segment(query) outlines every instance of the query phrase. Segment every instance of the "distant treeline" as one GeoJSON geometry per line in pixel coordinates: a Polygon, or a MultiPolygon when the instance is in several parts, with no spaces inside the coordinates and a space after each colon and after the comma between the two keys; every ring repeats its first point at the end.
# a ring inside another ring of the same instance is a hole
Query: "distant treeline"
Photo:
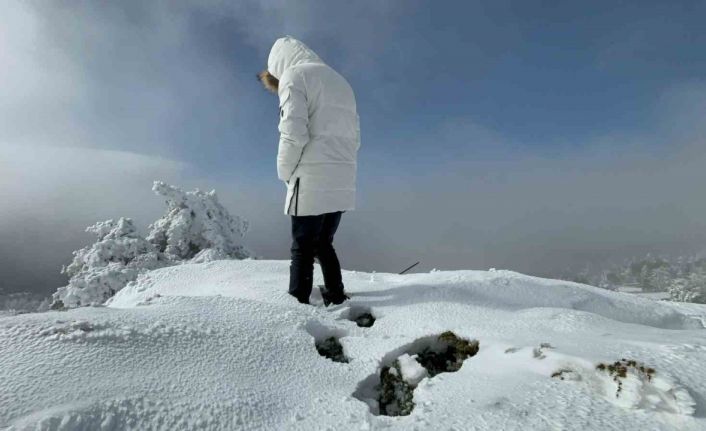
{"type": "Polygon", "coordinates": [[[0,289],[0,312],[4,312],[12,314],[31,312],[44,311],[49,308],[49,298],[44,297],[36,294],[27,292],[5,293],[0,289]]]}
{"type": "Polygon", "coordinates": [[[590,271],[589,267],[577,273],[560,278],[613,290],[623,286],[638,287],[644,292],[669,292],[670,298],[675,301],[706,303],[706,258],[699,256],[683,256],[675,258],[663,257],[657,257],[649,254],[645,257],[631,259],[620,265],[616,265],[606,269],[590,271]]]}

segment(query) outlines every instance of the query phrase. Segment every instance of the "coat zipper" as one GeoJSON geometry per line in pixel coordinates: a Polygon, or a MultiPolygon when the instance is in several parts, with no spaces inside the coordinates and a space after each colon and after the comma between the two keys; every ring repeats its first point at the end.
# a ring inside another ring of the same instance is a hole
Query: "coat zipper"
{"type": "Polygon", "coordinates": [[[301,178],[297,177],[292,195],[290,199],[289,204],[287,211],[289,213],[291,209],[292,201],[292,200],[296,199],[295,207],[295,211],[293,215],[297,215],[298,213],[298,203],[299,183],[300,179],[301,178]]]}
{"type": "Polygon", "coordinates": [[[298,215],[298,201],[299,187],[300,177],[297,177],[296,183],[295,184],[296,194],[295,211],[295,215],[298,215]]]}

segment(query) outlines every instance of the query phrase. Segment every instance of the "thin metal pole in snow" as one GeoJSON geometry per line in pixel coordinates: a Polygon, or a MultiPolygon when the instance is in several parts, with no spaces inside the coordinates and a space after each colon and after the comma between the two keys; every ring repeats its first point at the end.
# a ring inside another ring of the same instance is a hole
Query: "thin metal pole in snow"
{"type": "Polygon", "coordinates": [[[417,262],[405,269],[401,272],[399,273],[400,275],[404,274],[404,273],[418,265],[420,263],[419,261],[417,262]]]}

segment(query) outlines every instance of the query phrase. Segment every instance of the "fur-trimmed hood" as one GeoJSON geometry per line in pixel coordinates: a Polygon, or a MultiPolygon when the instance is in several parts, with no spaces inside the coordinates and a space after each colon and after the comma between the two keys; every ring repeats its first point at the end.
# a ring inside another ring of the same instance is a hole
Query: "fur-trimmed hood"
{"type": "Polygon", "coordinates": [[[305,63],[323,63],[319,56],[302,42],[290,36],[286,36],[276,40],[270,52],[268,59],[268,70],[271,75],[280,80],[285,70],[292,66],[305,63]]]}

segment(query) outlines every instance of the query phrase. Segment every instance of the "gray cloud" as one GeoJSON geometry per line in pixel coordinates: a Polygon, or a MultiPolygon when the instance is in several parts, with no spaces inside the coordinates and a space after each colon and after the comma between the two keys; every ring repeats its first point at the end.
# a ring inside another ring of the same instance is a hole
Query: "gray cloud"
{"type": "Polygon", "coordinates": [[[681,253],[702,251],[706,240],[706,201],[703,186],[706,182],[706,128],[701,121],[706,108],[706,86],[701,82],[689,82],[666,90],[653,109],[654,123],[651,129],[636,133],[617,131],[589,142],[574,143],[571,150],[549,151],[546,146],[529,152],[527,143],[514,142],[467,119],[453,119],[419,138],[431,148],[414,172],[396,173],[381,184],[383,169],[376,173],[377,183],[362,190],[364,217],[386,227],[366,237],[379,242],[371,248],[384,250],[378,254],[411,261],[422,259],[426,264],[422,268],[472,268],[505,267],[536,274],[555,274],[569,267],[579,267],[589,263],[603,263],[649,252],[681,253]]]}
{"type": "Polygon", "coordinates": [[[234,180],[198,175],[188,163],[128,152],[85,148],[3,145],[0,149],[0,278],[0,291],[33,291],[47,294],[66,282],[59,269],[71,260],[71,252],[93,241],[92,235],[84,232],[85,227],[99,221],[123,216],[132,218],[144,234],[148,225],[164,212],[164,204],[151,190],[153,180],[160,179],[187,189],[217,190],[220,199],[232,212],[253,221],[246,243],[260,255],[270,258],[287,258],[288,218],[282,214],[281,195],[282,189],[254,183],[248,177],[234,180]]]}
{"type": "Polygon", "coordinates": [[[71,259],[71,251],[80,248],[92,240],[91,235],[84,233],[85,227],[98,221],[121,216],[133,217],[143,227],[162,212],[162,203],[151,193],[151,184],[155,177],[179,183],[187,170],[183,163],[125,152],[92,149],[26,145],[18,146],[5,144],[0,147],[0,276],[0,289],[8,291],[31,291],[47,293],[65,282],[58,270],[71,259]]]}
{"type": "Polygon", "coordinates": [[[162,156],[174,154],[183,138],[183,125],[193,118],[199,118],[202,133],[225,121],[238,121],[241,104],[222,96],[231,93],[236,100],[241,93],[228,61],[214,57],[214,52],[204,48],[203,33],[191,29],[194,6],[183,2],[116,2],[101,4],[90,2],[6,2],[1,6],[0,55],[3,85],[0,89],[0,142],[117,149],[162,156]]]}

